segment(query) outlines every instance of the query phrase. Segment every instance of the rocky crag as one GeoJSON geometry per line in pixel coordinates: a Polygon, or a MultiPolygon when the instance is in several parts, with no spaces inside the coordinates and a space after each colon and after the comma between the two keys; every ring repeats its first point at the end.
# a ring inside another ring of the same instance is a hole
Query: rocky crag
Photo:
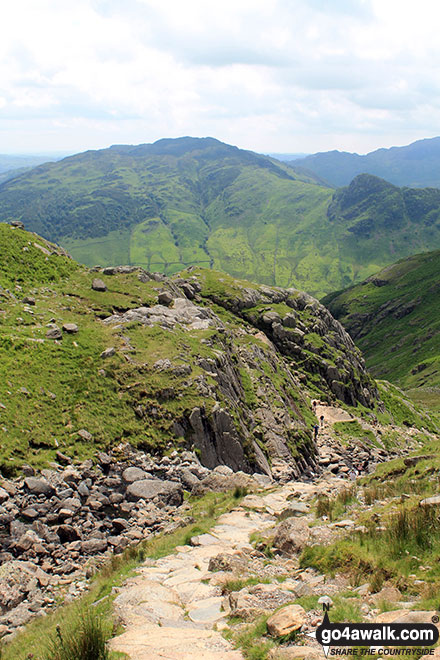
{"type": "Polygon", "coordinates": [[[310,409],[310,396],[362,407],[374,413],[385,412],[375,383],[365,369],[362,356],[342,327],[318,301],[300,291],[253,285],[213,271],[195,269],[170,278],[132,266],[89,270],[81,267],[50,244],[18,228],[0,224],[0,239],[3,244],[0,292],[2,302],[1,325],[0,438],[2,446],[0,466],[6,477],[26,462],[43,468],[60,450],[75,460],[83,460],[124,441],[159,456],[171,447],[179,451],[193,449],[207,468],[222,464],[248,473],[259,472],[280,479],[294,478],[315,465],[311,428],[316,419],[310,409]]]}

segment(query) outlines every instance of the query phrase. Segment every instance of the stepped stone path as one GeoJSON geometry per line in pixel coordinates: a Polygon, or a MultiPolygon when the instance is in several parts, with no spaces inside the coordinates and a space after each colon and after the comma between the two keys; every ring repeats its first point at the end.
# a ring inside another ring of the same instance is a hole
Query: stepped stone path
{"type": "MultiPolygon", "coordinates": [[[[132,660],[242,660],[245,656],[223,637],[221,631],[228,627],[227,618],[231,611],[228,597],[222,594],[221,576],[208,569],[210,561],[220,554],[236,554],[252,552],[253,548],[249,541],[250,535],[255,532],[263,534],[278,522],[278,516],[293,506],[294,516],[303,518],[305,524],[312,522],[307,501],[321,493],[333,496],[351,482],[353,461],[368,458],[375,460],[385,460],[386,453],[370,447],[367,454],[364,446],[346,448],[332,435],[331,428],[335,422],[353,420],[351,416],[340,408],[318,404],[315,411],[318,418],[324,416],[324,424],[320,429],[317,445],[321,475],[313,474],[313,483],[298,481],[246,496],[237,508],[221,516],[210,532],[191,538],[191,545],[178,546],[173,554],[157,560],[148,560],[137,570],[137,574],[118,589],[118,594],[114,602],[116,614],[124,628],[125,632],[111,641],[111,649],[124,653],[132,660]]],[[[328,527],[342,528],[355,524],[350,519],[334,523],[328,527]]],[[[321,658],[320,648],[308,649],[317,657],[321,658]]],[[[289,649],[290,659],[294,649],[289,649]]]]}
{"type": "Polygon", "coordinates": [[[276,518],[289,504],[289,496],[302,496],[307,498],[330,486],[325,482],[312,484],[295,482],[267,494],[246,496],[239,507],[221,516],[210,532],[191,539],[192,546],[178,546],[176,553],[157,560],[147,560],[138,571],[137,576],[126,581],[115,600],[116,612],[125,628],[125,632],[111,641],[111,649],[126,653],[131,660],[194,660],[200,658],[207,660],[242,660],[243,655],[224,639],[220,631],[225,627],[224,621],[230,611],[227,600],[221,593],[221,587],[207,583],[216,574],[208,571],[209,560],[220,553],[229,553],[251,547],[248,537],[254,532],[263,532],[274,525],[276,518]]]}

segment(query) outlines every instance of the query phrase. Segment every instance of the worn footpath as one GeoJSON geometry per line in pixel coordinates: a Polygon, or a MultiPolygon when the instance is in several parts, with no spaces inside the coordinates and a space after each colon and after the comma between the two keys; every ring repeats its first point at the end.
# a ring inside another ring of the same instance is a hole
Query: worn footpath
{"type": "MultiPolygon", "coordinates": [[[[177,553],[155,561],[147,561],[139,571],[137,576],[126,583],[115,600],[116,611],[126,631],[112,641],[112,649],[127,653],[132,660],[187,660],[197,658],[217,660],[237,660],[243,657],[221,634],[227,616],[246,606],[264,611],[261,600],[274,608],[283,603],[286,592],[293,587],[287,598],[292,601],[302,581],[295,580],[282,584],[260,584],[260,594],[256,588],[241,596],[247,603],[222,595],[222,586],[231,574],[230,570],[214,572],[208,568],[232,568],[236,556],[236,565],[245,565],[262,555],[249,543],[250,534],[258,532],[263,533],[274,526],[278,516],[292,505],[292,498],[306,510],[306,501],[320,492],[333,492],[347,484],[343,479],[331,479],[312,484],[296,482],[264,495],[248,495],[239,507],[221,517],[211,532],[192,539],[192,545],[177,547],[177,553]]],[[[285,576],[288,571],[298,573],[296,563],[292,560],[278,562],[278,570],[285,576]]],[[[266,567],[268,576],[275,578],[277,570],[266,567]]],[[[263,562],[259,569],[264,571],[263,562]]]]}

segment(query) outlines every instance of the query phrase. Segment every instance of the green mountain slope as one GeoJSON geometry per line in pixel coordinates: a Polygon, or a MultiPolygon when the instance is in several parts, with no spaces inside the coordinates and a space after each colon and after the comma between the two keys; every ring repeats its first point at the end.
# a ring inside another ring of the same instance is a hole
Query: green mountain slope
{"type": "Polygon", "coordinates": [[[60,162],[41,166],[0,186],[0,220],[21,219],[29,229],[63,245],[78,261],[90,265],[134,264],[170,275],[189,265],[210,267],[269,285],[300,288],[319,296],[358,282],[399,257],[440,246],[439,195],[433,190],[401,190],[375,177],[360,176],[346,189],[335,191],[284,164],[263,156],[235,148],[213,139],[180,138],[137,147],[119,146],[69,157],[60,162]]]}
{"type": "MultiPolygon", "coordinates": [[[[238,470],[271,472],[281,462],[293,476],[311,459],[310,428],[315,419],[309,397],[356,406],[365,416],[373,411],[384,420],[394,419],[383,408],[375,383],[366,371],[359,351],[341,327],[317,301],[301,291],[277,289],[236,280],[227,275],[199,268],[168,278],[132,266],[91,271],[65,256],[62,251],[34,234],[0,223],[0,470],[9,475],[24,462],[41,466],[53,459],[58,448],[75,458],[93,457],[97,450],[127,442],[159,455],[173,447],[179,450],[195,447],[208,468],[223,462],[238,470]]],[[[405,406],[395,412],[421,427],[430,423],[405,406]]]]}
{"type": "Polygon", "coordinates": [[[327,296],[323,301],[349,332],[363,352],[369,367],[374,375],[391,380],[407,388],[440,386],[440,250],[410,257],[384,269],[360,284],[344,291],[327,296]]]}
{"type": "Polygon", "coordinates": [[[323,152],[288,161],[295,167],[299,166],[307,169],[335,186],[346,186],[357,174],[366,173],[378,176],[400,186],[423,187],[440,187],[440,136],[435,138],[420,140],[406,146],[387,149],[379,149],[362,156],[357,154],[337,151],[323,152]]]}

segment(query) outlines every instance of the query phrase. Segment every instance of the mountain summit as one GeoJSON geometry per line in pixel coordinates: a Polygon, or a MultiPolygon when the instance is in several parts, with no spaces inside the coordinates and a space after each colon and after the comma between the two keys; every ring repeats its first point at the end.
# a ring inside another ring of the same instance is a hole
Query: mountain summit
{"type": "Polygon", "coordinates": [[[128,264],[170,275],[189,266],[209,267],[268,285],[303,289],[318,297],[360,281],[397,259],[440,246],[440,195],[436,189],[402,189],[372,175],[360,175],[346,188],[335,190],[326,186],[316,177],[268,157],[225,144],[213,138],[183,137],[139,145],[116,145],[108,149],[77,154],[59,162],[42,165],[0,185],[0,219],[6,221],[21,220],[27,228],[64,246],[76,260],[88,265],[110,266],[128,264]]]}

